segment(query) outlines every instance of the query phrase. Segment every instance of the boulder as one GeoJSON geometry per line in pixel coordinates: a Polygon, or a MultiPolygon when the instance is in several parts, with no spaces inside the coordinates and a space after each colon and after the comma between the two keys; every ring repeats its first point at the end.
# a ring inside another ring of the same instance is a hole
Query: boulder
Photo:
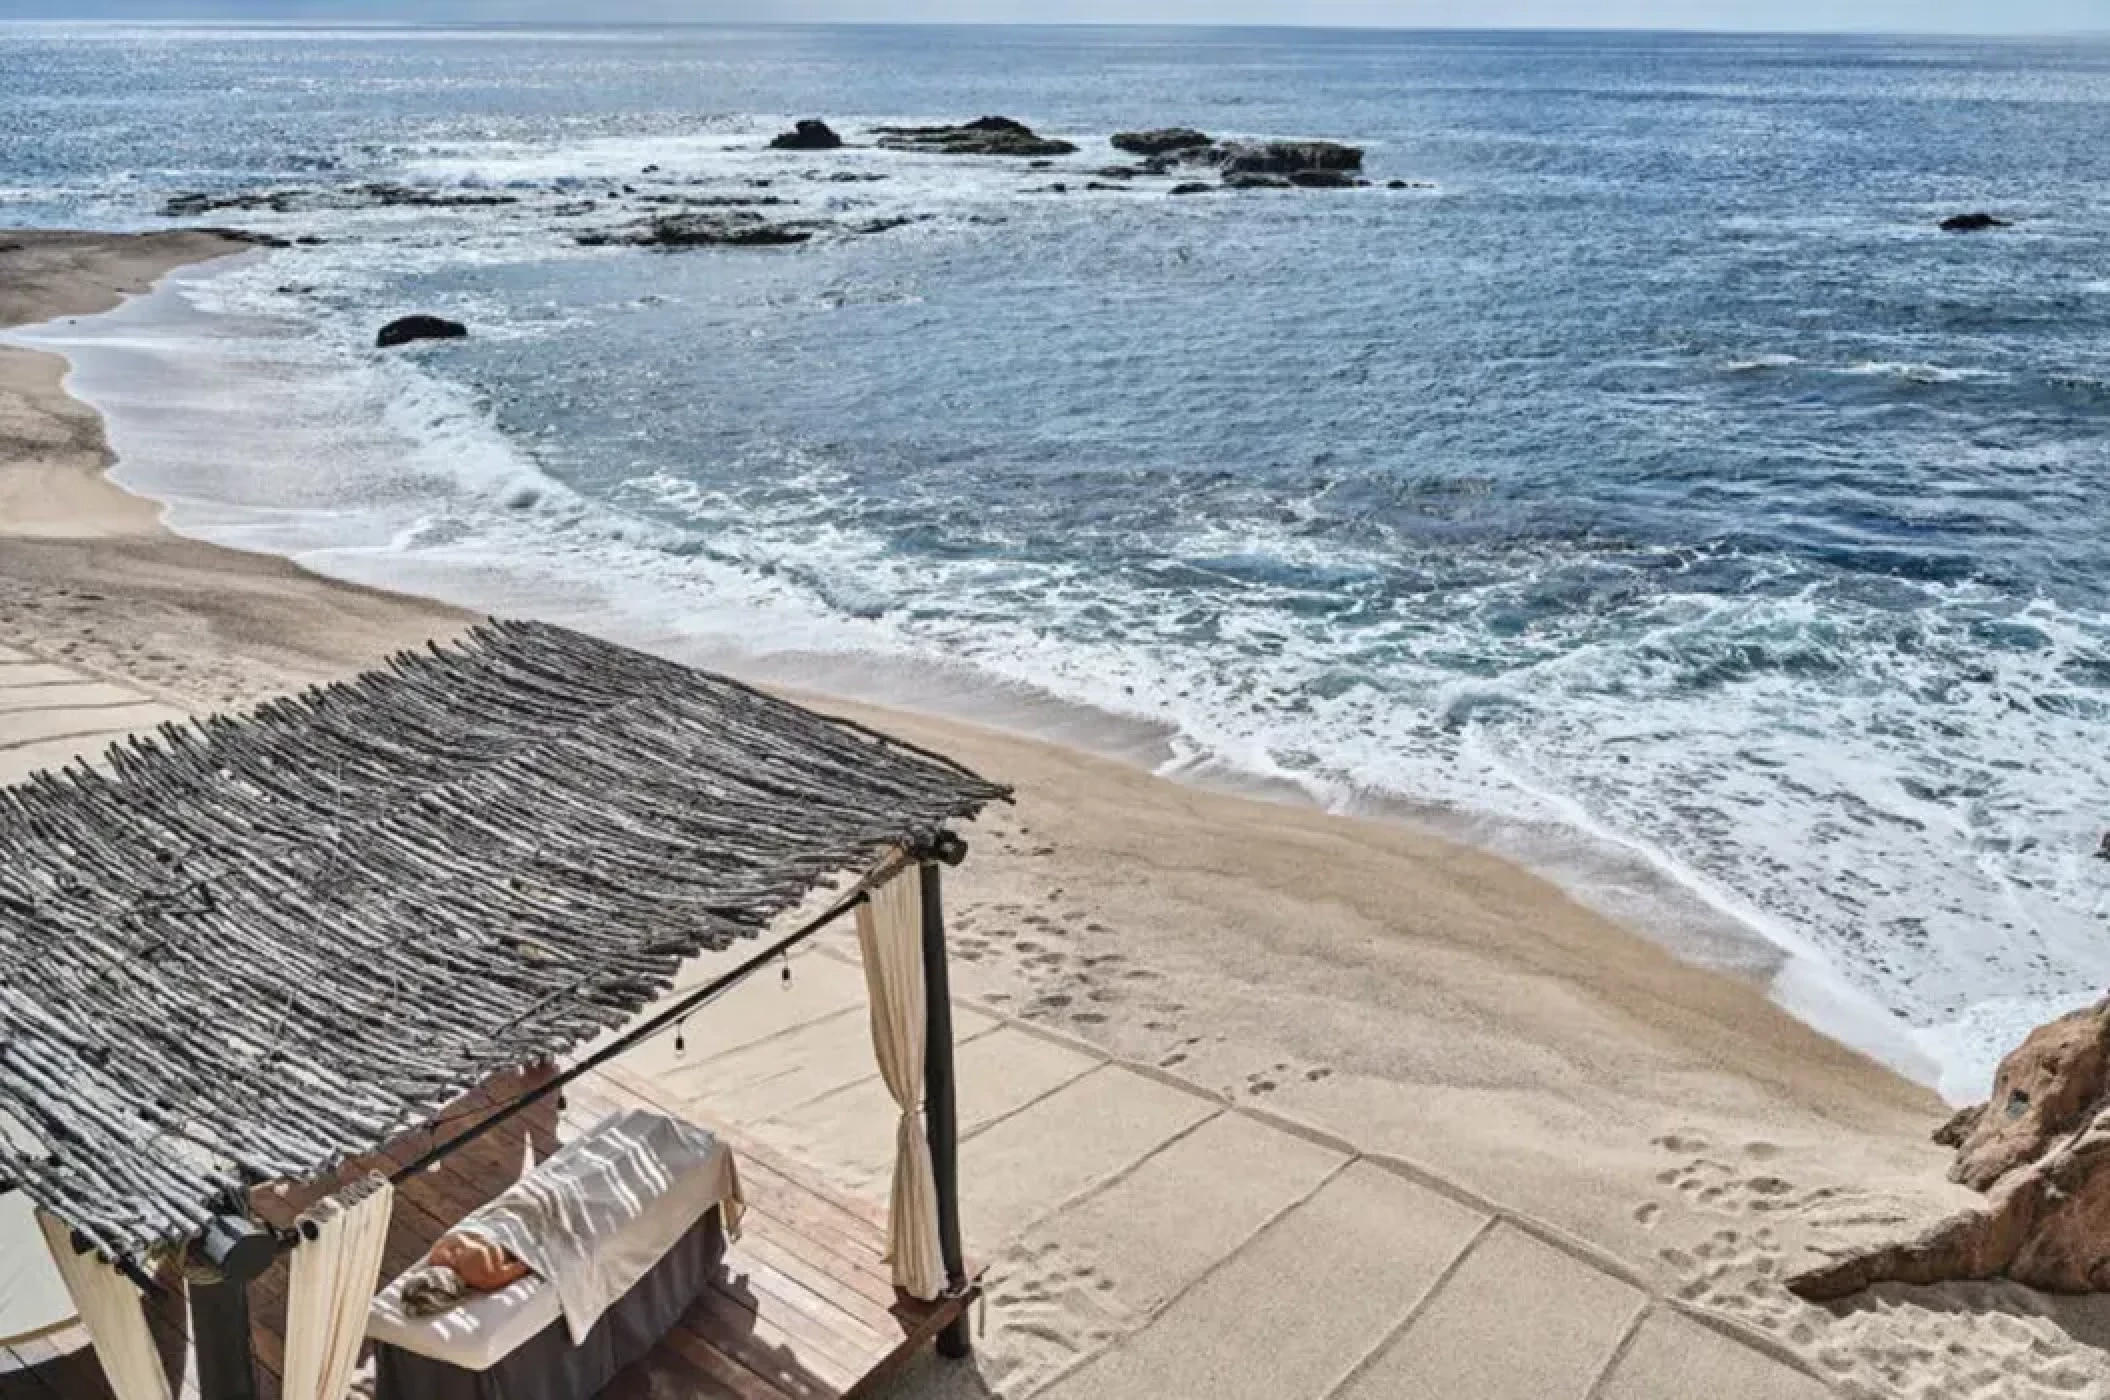
{"type": "Polygon", "coordinates": [[[840,148],[844,143],[839,135],[823,121],[812,119],[803,119],[796,122],[794,130],[777,135],[770,143],[771,148],[785,150],[831,150],[840,148]]]}
{"type": "Polygon", "coordinates": [[[1940,229],[1950,232],[1970,232],[2010,226],[2009,221],[1981,211],[1956,215],[1945,218],[1940,222],[1940,229]]]}
{"type": "Polygon", "coordinates": [[[2110,999],[2041,1025],[1999,1063],[1989,1102],[1959,1114],[1936,1133],[1936,1141],[1955,1146],[1958,1154],[1949,1179],[1985,1193],[2010,1172],[2039,1160],[2055,1143],[2082,1128],[2110,1093],[2110,999]]]}
{"type": "Polygon", "coordinates": [[[421,340],[465,338],[468,334],[468,328],[460,322],[425,314],[417,314],[400,318],[384,326],[377,335],[376,344],[378,348],[389,348],[421,340]]]}
{"type": "Polygon", "coordinates": [[[1177,183],[1169,192],[1173,196],[1184,196],[1214,192],[1218,187],[1205,182],[1190,182],[1177,183]]]}
{"type": "Polygon", "coordinates": [[[1159,157],[1175,152],[1210,146],[1214,143],[1207,135],[1193,128],[1168,128],[1115,133],[1109,140],[1115,148],[1131,154],[1148,157],[1159,157]]]}
{"type": "Polygon", "coordinates": [[[956,125],[913,127],[875,127],[882,148],[941,154],[1035,157],[1051,157],[1075,153],[1078,148],[1070,142],[1042,137],[1024,124],[1003,116],[991,116],[956,125]]]}
{"type": "Polygon", "coordinates": [[[2001,1062],[1988,1103],[1963,1110],[1944,1123],[1934,1137],[1959,1152],[1950,1177],[1987,1194],[1985,1204],[1953,1215],[1907,1241],[1854,1250],[1786,1280],[1791,1291],[1813,1301],[1837,1299],[1883,1281],[1917,1284],[2005,1279],[2050,1292],[2110,1291],[2110,998],[2041,1026],[2001,1062]]]}
{"type": "Polygon", "coordinates": [[[1355,177],[1344,171],[1316,169],[1294,171],[1285,176],[1291,185],[1307,188],[1356,188],[1359,183],[1355,177]]]}

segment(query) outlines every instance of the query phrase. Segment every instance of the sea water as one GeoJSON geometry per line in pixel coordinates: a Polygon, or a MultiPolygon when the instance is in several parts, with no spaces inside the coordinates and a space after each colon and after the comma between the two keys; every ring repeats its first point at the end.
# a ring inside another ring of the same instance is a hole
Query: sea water
{"type": "Polygon", "coordinates": [[[2110,985],[2110,598],[2110,43],[1704,36],[1004,29],[310,29],[48,26],[0,28],[0,223],[153,228],[177,191],[336,190],[367,180],[512,196],[503,206],[220,213],[213,220],[322,241],[191,272],[117,314],[32,333],[75,359],[74,387],[109,412],[124,483],[168,502],[174,526],[351,578],[558,618],[750,673],[996,719],[1212,781],[1434,824],[1530,860],[1694,958],[1768,975],[1791,1008],[1959,1096],[2023,1028],[2110,985]],[[1166,196],[1167,181],[1087,191],[1117,129],[1180,123],[1222,135],[1328,137],[1366,147],[1370,189],[1166,196]],[[630,218],[652,194],[783,199],[770,215],[906,226],[775,250],[584,249],[573,234],[630,218]],[[872,150],[871,126],[1002,112],[1084,148],[1052,167],[872,150]],[[377,353],[377,325],[412,310],[467,320],[469,340],[377,353]],[[769,152],[766,138],[800,116],[827,117],[856,145],[823,154],[769,152]],[[1984,207],[2016,222],[1979,235],[1943,234],[1941,217],[1984,207]]]}

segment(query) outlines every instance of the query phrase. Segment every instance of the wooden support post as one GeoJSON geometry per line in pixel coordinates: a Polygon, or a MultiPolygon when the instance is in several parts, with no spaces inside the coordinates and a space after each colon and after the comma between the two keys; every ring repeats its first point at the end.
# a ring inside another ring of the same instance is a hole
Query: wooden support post
{"type": "Polygon", "coordinates": [[[217,1281],[205,1282],[194,1276],[189,1288],[192,1339],[201,1400],[258,1400],[255,1372],[248,1292],[250,1282],[268,1268],[277,1254],[273,1238],[245,1217],[227,1215],[215,1217],[194,1246],[200,1262],[217,1281]]]}
{"type": "MultiPolygon", "coordinates": [[[[950,1289],[957,1291],[967,1286],[959,1207],[957,1110],[950,988],[943,913],[941,868],[935,861],[925,860],[920,865],[923,957],[927,1008],[925,1111],[936,1191],[941,1254],[950,1289]]],[[[964,1311],[937,1339],[937,1351],[947,1358],[960,1359],[970,1354],[972,1343],[969,1319],[964,1311]]]]}

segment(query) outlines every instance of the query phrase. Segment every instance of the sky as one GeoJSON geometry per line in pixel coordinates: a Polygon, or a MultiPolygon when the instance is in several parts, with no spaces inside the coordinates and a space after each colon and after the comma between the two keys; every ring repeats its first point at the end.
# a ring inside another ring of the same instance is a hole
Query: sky
{"type": "Polygon", "coordinates": [[[1591,27],[1790,31],[1883,31],[1993,33],[2110,32],[2110,0],[0,0],[0,18],[171,20],[209,19],[369,21],[515,21],[545,23],[636,21],[754,22],[781,21],[1244,24],[1334,25],[1388,27],[1591,27]]]}

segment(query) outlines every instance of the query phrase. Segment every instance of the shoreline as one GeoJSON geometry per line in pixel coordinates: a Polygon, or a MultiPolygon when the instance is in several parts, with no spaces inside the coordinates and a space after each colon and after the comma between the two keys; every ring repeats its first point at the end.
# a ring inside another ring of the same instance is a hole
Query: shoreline
{"type": "MultiPolygon", "coordinates": [[[[1218,917],[1257,936],[1264,958],[1274,943],[1326,960],[1326,937],[1293,932],[1302,903],[1345,905],[1365,945],[1389,925],[1455,957],[1496,959],[1503,979],[1552,977],[1563,1000],[1584,996],[1696,1071],[1724,1072],[1832,1115],[1874,1105],[1909,1116],[1938,1113],[1937,1097],[1777,1008],[1751,980],[1698,967],[1581,906],[1545,880],[1503,859],[1398,822],[1360,818],[1177,782],[1128,763],[979,725],[800,690],[801,698],[945,749],[1019,787],[1043,828],[1064,828],[1057,849],[1073,878],[1104,871],[1103,898],[1122,892],[1125,846],[1166,841],[1186,849],[1180,883],[1215,882],[1283,915],[1271,930],[1219,907],[1218,917]],[[1354,867],[1359,892],[1348,889],[1326,862],[1354,867]],[[1088,830],[1118,813],[1127,828],[1088,830]]],[[[276,690],[334,677],[460,628],[473,616],[450,605],[331,579],[276,556],[250,553],[177,536],[159,524],[159,507],[108,480],[112,456],[95,411],[64,393],[62,359],[14,347],[0,347],[0,379],[9,407],[0,422],[0,541],[6,542],[0,592],[9,620],[0,640],[135,684],[188,707],[244,703],[276,690]],[[43,415],[48,424],[25,432],[24,415],[43,415]]],[[[208,234],[12,235],[16,293],[0,304],[0,324],[96,314],[176,269],[242,249],[208,234]]],[[[1391,962],[1401,949],[1339,948],[1357,962],[1391,962]]],[[[1160,900],[1130,886],[1137,904],[1160,900]]]]}
{"type": "MultiPolygon", "coordinates": [[[[485,574],[408,558],[378,564],[372,549],[324,544],[293,510],[288,525],[186,491],[182,471],[155,464],[163,451],[191,466],[190,433],[210,430],[209,410],[176,430],[153,428],[144,469],[116,463],[98,485],[155,518],[158,532],[285,564],[306,577],[371,595],[411,599],[458,618],[521,610],[744,677],[817,705],[841,704],[971,726],[1115,761],[1199,790],[1409,829],[1435,840],[1484,852],[1539,879],[1688,964],[1746,981],[1818,1031],[1916,1082],[1953,1091],[1954,1072],[1841,974],[1825,954],[1658,849],[1601,828],[1582,810],[1528,819],[1422,803],[1409,794],[1352,786],[1323,791],[1289,774],[1270,775],[1206,753],[1186,754],[1168,722],[1100,708],[935,661],[824,651],[753,651],[671,630],[585,579],[485,574]]],[[[176,285],[217,275],[205,264],[184,260],[136,290],[150,295],[107,328],[69,340],[51,317],[28,329],[28,346],[69,360],[67,382],[93,413],[113,413],[119,427],[137,433],[152,392],[131,388],[134,326],[146,347],[171,317],[186,329],[195,317],[176,285]]],[[[179,404],[217,388],[209,374],[173,384],[179,404]]],[[[210,474],[209,456],[194,466],[210,474]]]]}
{"type": "MultiPolygon", "coordinates": [[[[1937,1095],[1791,1015],[1751,978],[1694,965],[1508,860],[1397,820],[1355,817],[1162,777],[1137,764],[979,725],[775,685],[795,698],[940,750],[1019,791],[1018,804],[965,830],[974,855],[947,884],[956,995],[989,1013],[1089,1045],[1123,1063],[1463,1192],[1574,1239],[1657,1298],[1796,1356],[1807,1372],[1876,1384],[1908,1349],[1924,1374],[1949,1375],[1953,1355],[2010,1345],[2001,1308],[1972,1293],[1831,1314],[1794,1301],[1777,1281],[1823,1250],[1948,1212],[1974,1197],[1943,1180],[1948,1157],[1927,1136],[1948,1114],[1937,1095]]],[[[285,559],[182,538],[162,526],[158,505],[116,486],[99,414],[65,392],[63,358],[0,344],[0,646],[121,683],[194,714],[345,675],[474,620],[453,606],[330,579],[285,559]]],[[[192,235],[0,234],[0,325],[94,314],[178,268],[240,248],[192,235]]],[[[1006,1334],[1000,1318],[988,1354],[1031,1374],[1035,1342],[1006,1334]]],[[[1030,1281],[1046,1263],[1005,1254],[999,1266],[1030,1281]]],[[[1063,1325],[1087,1331],[1088,1307],[1063,1325]]]]}
{"type": "MultiPolygon", "coordinates": [[[[321,573],[285,556],[224,546],[176,533],[162,523],[163,503],[121,487],[109,474],[118,461],[104,434],[100,413],[64,387],[70,367],[61,354],[0,343],[0,393],[13,400],[0,434],[0,539],[8,542],[10,563],[0,569],[0,598],[42,588],[87,604],[148,600],[192,615],[206,635],[280,671],[282,684],[296,686],[335,678],[398,649],[446,637],[483,614],[450,602],[321,573]],[[63,438],[22,436],[17,423],[23,404],[65,426],[63,438]],[[274,616],[266,621],[242,605],[251,589],[267,586],[274,616]],[[31,447],[55,453],[57,460],[10,460],[31,447]]],[[[1184,788],[1212,799],[1303,813],[1307,819],[1381,828],[1454,857],[1469,856],[1521,880],[1560,885],[1508,855],[1439,830],[1404,801],[1370,800],[1371,811],[1334,811],[1296,783],[1213,771],[1167,776],[1153,764],[1142,721],[1132,742],[1095,743],[1082,733],[1054,740],[1034,731],[1028,712],[1075,708],[1049,697],[969,698],[965,682],[952,703],[911,710],[894,698],[866,699],[801,675],[795,659],[749,667],[764,684],[813,705],[939,736],[955,728],[1127,770],[1140,782],[1184,788]]],[[[253,244],[209,230],[126,233],[21,230],[0,238],[0,258],[27,259],[0,294],[0,331],[99,315],[155,290],[168,275],[248,252],[253,244]]],[[[1762,992],[1795,953],[1764,942],[1777,959],[1741,967],[1681,958],[1655,940],[1606,918],[1623,935],[1698,973],[1762,992]]],[[[196,706],[210,694],[191,673],[142,667],[80,659],[81,644],[60,644],[62,659],[155,688],[170,699],[196,706]]],[[[1800,1018],[1790,1018],[1849,1055],[1896,1074],[1876,1057],[1800,1018]]],[[[842,659],[818,655],[814,660],[848,678],[842,659]]],[[[1090,719],[1112,730],[1125,721],[1093,712],[1090,719]]],[[[223,688],[220,703],[242,703],[251,697],[223,688]]],[[[1674,892],[1700,905],[1705,897],[1678,884],[1674,892]]],[[[1587,902],[1560,886],[1560,897],[1587,902]]]]}

